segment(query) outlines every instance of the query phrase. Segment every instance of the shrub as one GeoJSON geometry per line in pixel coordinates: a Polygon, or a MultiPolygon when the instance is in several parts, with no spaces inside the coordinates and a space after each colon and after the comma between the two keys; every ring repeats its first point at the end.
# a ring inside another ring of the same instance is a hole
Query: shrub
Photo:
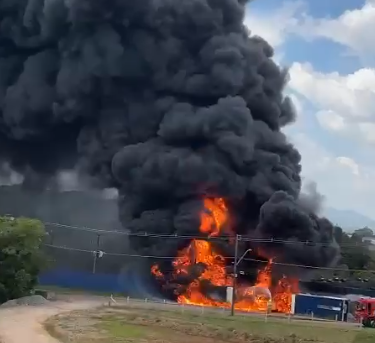
{"type": "Polygon", "coordinates": [[[40,270],[44,262],[43,254],[40,248],[45,235],[45,231],[43,223],[37,219],[24,218],[0,217],[0,303],[13,299],[28,295],[37,283],[37,278],[40,270]]]}

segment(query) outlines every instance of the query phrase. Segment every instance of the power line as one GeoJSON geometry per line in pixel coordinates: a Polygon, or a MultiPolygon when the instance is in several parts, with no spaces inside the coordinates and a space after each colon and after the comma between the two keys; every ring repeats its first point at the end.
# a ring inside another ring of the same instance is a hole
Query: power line
{"type": "MultiPolygon", "coordinates": [[[[51,226],[60,227],[73,230],[89,232],[99,234],[114,234],[132,237],[147,238],[174,239],[185,239],[194,240],[204,239],[212,241],[218,240],[219,241],[226,241],[231,238],[234,238],[231,236],[209,237],[190,235],[164,234],[146,233],[148,232],[138,233],[124,231],[112,230],[95,229],[86,227],[81,227],[64,224],[50,222],[46,222],[43,224],[51,226]]],[[[290,245],[294,245],[298,244],[303,245],[317,247],[333,247],[330,243],[306,241],[299,240],[286,240],[271,238],[252,238],[245,235],[241,235],[241,242],[265,243],[276,244],[290,245]]],[[[341,244],[340,247],[343,248],[351,248],[363,246],[359,244],[341,244]]]]}
{"type": "MultiPolygon", "coordinates": [[[[364,272],[375,273],[375,270],[359,269],[348,269],[342,268],[324,267],[320,267],[308,265],[293,264],[287,263],[283,263],[273,262],[270,264],[275,265],[302,268],[311,269],[322,270],[341,271],[360,272],[364,272]]],[[[256,259],[249,259],[245,258],[244,260],[248,261],[259,262],[268,263],[267,261],[256,259]]]]}
{"type": "MultiPolygon", "coordinates": [[[[178,259],[178,257],[167,256],[147,255],[136,254],[116,253],[109,253],[102,251],[104,255],[110,256],[127,257],[139,257],[143,258],[164,259],[178,259]]],[[[68,247],[49,244],[43,244],[43,246],[59,249],[64,250],[82,252],[93,254],[97,253],[99,251],[94,250],[82,249],[68,247]]]]}
{"type": "Polygon", "coordinates": [[[92,250],[91,250],[75,248],[71,247],[60,246],[49,244],[43,244],[43,246],[59,249],[71,251],[81,252],[94,253],[96,252],[92,250]]]}
{"type": "MultiPolygon", "coordinates": [[[[319,270],[343,271],[348,272],[360,272],[375,273],[375,270],[359,269],[348,269],[342,268],[324,267],[320,267],[309,265],[294,264],[277,262],[272,262],[271,265],[277,265],[291,267],[319,270]]],[[[103,254],[108,256],[129,257],[135,257],[144,258],[157,259],[176,260],[183,259],[183,257],[173,256],[168,256],[146,255],[138,254],[116,253],[108,253],[103,251],[103,254]]],[[[94,250],[80,249],[74,248],[49,244],[44,244],[44,246],[59,249],[71,251],[84,252],[94,254],[98,252],[94,250]]],[[[245,258],[242,260],[247,261],[256,262],[268,264],[270,262],[258,259],[245,258]]],[[[224,259],[233,259],[233,257],[223,256],[224,259]]]]}
{"type": "MultiPolygon", "coordinates": [[[[226,241],[234,237],[229,235],[225,236],[213,237],[190,235],[166,234],[158,234],[145,232],[137,233],[127,231],[111,230],[97,229],[86,227],[75,226],[71,225],[52,222],[42,222],[46,225],[64,228],[74,230],[94,233],[99,234],[116,234],[131,237],[150,238],[173,239],[206,240],[213,241],[217,240],[226,241]]],[[[286,240],[271,238],[252,238],[245,235],[240,235],[240,241],[245,242],[274,244],[293,245],[298,244],[315,247],[332,247],[331,243],[296,240],[286,240]]],[[[354,248],[363,247],[363,244],[341,244],[339,248],[354,248]]],[[[11,216],[13,215],[7,214],[5,216],[11,216]]]]}

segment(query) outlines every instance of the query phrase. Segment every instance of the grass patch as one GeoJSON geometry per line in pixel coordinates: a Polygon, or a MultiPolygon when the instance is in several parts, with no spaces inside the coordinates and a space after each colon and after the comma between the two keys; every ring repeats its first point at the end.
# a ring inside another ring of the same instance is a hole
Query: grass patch
{"type": "Polygon", "coordinates": [[[152,342],[175,343],[314,343],[375,343],[375,330],[360,328],[345,324],[307,321],[289,321],[285,318],[279,319],[268,318],[267,323],[264,318],[249,316],[240,316],[230,317],[226,314],[216,315],[199,314],[188,311],[184,313],[151,309],[113,308],[103,308],[95,313],[87,311],[77,311],[66,316],[61,315],[46,322],[46,329],[55,337],[64,342],[80,343],[93,342],[107,343],[114,342],[123,343],[138,342],[147,343],[152,342]]]}
{"type": "Polygon", "coordinates": [[[122,338],[126,338],[139,339],[147,337],[147,330],[145,330],[140,326],[133,325],[124,323],[118,320],[110,320],[108,317],[107,320],[102,322],[97,327],[106,331],[114,338],[120,339],[122,338]]]}
{"type": "Polygon", "coordinates": [[[353,343],[374,343],[375,341],[375,336],[373,332],[371,330],[375,331],[374,329],[364,329],[363,331],[358,333],[354,338],[353,343]]]}

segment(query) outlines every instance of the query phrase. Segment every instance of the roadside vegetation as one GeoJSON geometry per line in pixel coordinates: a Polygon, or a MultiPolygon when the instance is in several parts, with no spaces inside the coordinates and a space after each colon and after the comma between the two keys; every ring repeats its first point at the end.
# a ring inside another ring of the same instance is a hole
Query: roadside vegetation
{"type": "Polygon", "coordinates": [[[41,247],[45,233],[44,225],[39,220],[20,217],[16,218],[4,216],[0,218],[0,304],[12,299],[30,295],[37,284],[39,272],[45,264],[45,259],[41,247]]]}

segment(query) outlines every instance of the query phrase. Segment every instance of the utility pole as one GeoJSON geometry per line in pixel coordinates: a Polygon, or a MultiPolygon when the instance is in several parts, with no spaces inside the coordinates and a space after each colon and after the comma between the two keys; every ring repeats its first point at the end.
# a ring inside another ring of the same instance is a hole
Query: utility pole
{"type": "Polygon", "coordinates": [[[96,269],[97,259],[102,256],[99,256],[100,249],[99,251],[100,247],[100,234],[97,235],[96,250],[94,256],[93,267],[93,271],[92,271],[94,275],[96,273],[96,269]]]}
{"type": "Polygon", "coordinates": [[[231,316],[234,316],[235,309],[236,293],[237,279],[237,275],[238,255],[238,245],[240,237],[239,235],[236,235],[235,246],[234,266],[234,271],[233,269],[234,275],[232,287],[232,295],[231,312],[231,316]]]}
{"type": "Polygon", "coordinates": [[[234,275],[232,287],[232,295],[231,312],[231,316],[234,316],[235,308],[236,295],[237,281],[237,268],[239,264],[244,258],[248,252],[252,251],[251,247],[245,251],[239,259],[238,254],[238,248],[239,240],[240,242],[242,236],[240,235],[236,235],[235,246],[234,266],[234,275]]]}

